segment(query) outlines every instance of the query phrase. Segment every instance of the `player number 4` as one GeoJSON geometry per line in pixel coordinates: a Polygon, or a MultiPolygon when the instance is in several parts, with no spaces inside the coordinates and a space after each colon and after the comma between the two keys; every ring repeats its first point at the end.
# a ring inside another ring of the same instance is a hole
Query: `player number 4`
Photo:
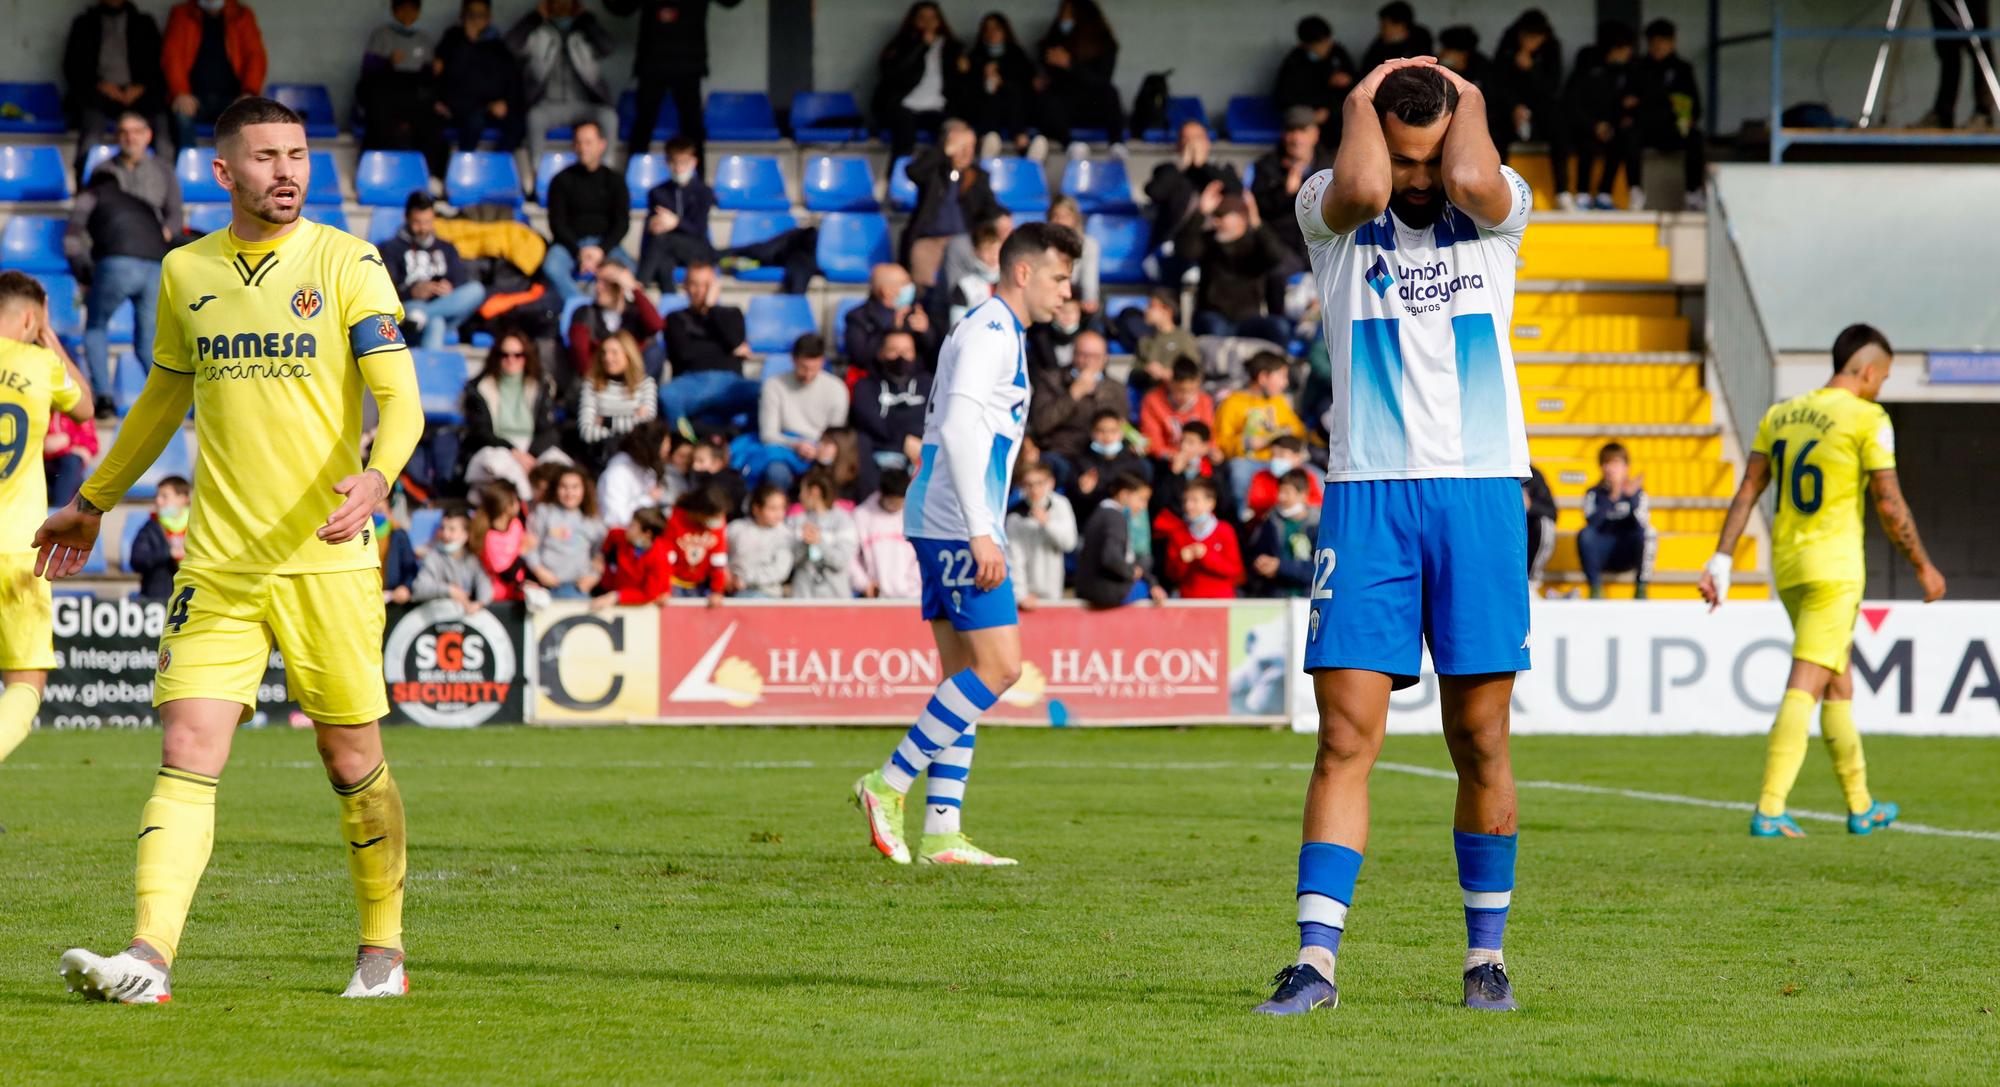
{"type": "Polygon", "coordinates": [[[172,600],[166,620],[177,634],[190,617],[190,603],[195,591],[194,586],[185,586],[172,600]]]}
{"type": "Polygon", "coordinates": [[[1316,551],[1311,600],[1331,600],[1334,593],[1328,586],[1336,566],[1335,550],[1329,548],[1321,548],[1316,551]]]}

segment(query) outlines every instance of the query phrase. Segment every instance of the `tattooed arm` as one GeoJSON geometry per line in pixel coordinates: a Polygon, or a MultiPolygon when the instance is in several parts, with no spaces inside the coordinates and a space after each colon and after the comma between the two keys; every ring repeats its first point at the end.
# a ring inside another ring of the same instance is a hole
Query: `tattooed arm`
{"type": "Polygon", "coordinates": [[[1900,489],[1897,473],[1892,469],[1871,472],[1870,488],[1881,525],[1887,537],[1916,571],[1923,588],[1925,602],[1935,601],[1945,595],[1946,583],[1942,574],[1932,563],[1921,541],[1912,515],[1900,489]]]}

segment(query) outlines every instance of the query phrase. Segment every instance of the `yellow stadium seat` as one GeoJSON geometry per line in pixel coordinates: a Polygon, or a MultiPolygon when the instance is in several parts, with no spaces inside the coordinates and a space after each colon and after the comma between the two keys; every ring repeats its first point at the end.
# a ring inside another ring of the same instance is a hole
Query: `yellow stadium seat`
{"type": "Polygon", "coordinates": [[[1514,314],[1517,321],[1524,316],[1622,315],[1627,316],[1665,318],[1678,316],[1680,303],[1677,295],[1671,291],[1637,290],[1588,290],[1568,291],[1516,292],[1514,314]]]}
{"type": "Polygon", "coordinates": [[[1522,386],[1571,386],[1582,389],[1622,389],[1697,390],[1702,388],[1702,372],[1698,363],[1570,363],[1536,362],[1532,353],[1517,357],[1517,382],[1522,386]]]}
{"type": "MultiPolygon", "coordinates": [[[[1651,519],[1657,531],[1689,533],[1707,538],[1712,546],[1720,531],[1726,515],[1726,509],[1719,506],[1715,508],[1665,508],[1656,505],[1651,512],[1651,519]]],[[[1572,533],[1582,528],[1584,519],[1580,508],[1565,508],[1558,511],[1557,526],[1559,531],[1572,533]]]]}
{"type": "MultiPolygon", "coordinates": [[[[1719,461],[1723,454],[1720,434],[1702,437],[1665,437],[1645,436],[1616,439],[1627,448],[1635,463],[1669,460],[1700,460],[1719,461]]],[[[1531,435],[1529,439],[1531,459],[1538,465],[1550,459],[1585,459],[1594,463],[1599,450],[1611,438],[1600,436],[1531,435]]]]}
{"type": "Polygon", "coordinates": [[[1524,244],[1520,253],[1521,264],[1517,274],[1522,279],[1564,279],[1642,282],[1664,282],[1669,279],[1671,254],[1668,249],[1658,246],[1605,246],[1593,244],[1524,244]]]}
{"type": "MultiPolygon", "coordinates": [[[[1670,572],[1698,574],[1714,550],[1716,539],[1713,534],[1674,533],[1660,532],[1654,567],[1655,573],[1670,572]]],[[[1559,573],[1580,570],[1576,547],[1576,534],[1560,533],[1547,570],[1559,573]]],[[[1757,542],[1747,536],[1739,540],[1735,558],[1736,568],[1740,571],[1757,570],[1757,542]]]]}
{"type": "Polygon", "coordinates": [[[1588,389],[1571,386],[1521,386],[1521,393],[1526,421],[1530,426],[1541,424],[1706,424],[1712,422],[1711,402],[1707,390],[1588,389]]]}
{"type": "Polygon", "coordinates": [[[1690,345],[1688,320],[1678,317],[1643,317],[1619,314],[1523,315],[1517,310],[1511,327],[1511,341],[1514,352],[1594,352],[1598,353],[1682,351],[1690,345]]]}
{"type": "Polygon", "coordinates": [[[1662,248],[1660,227],[1654,222],[1531,221],[1524,235],[1522,246],[1523,250],[1536,246],[1585,247],[1600,249],[1645,249],[1662,248]]]}
{"type": "MultiPolygon", "coordinates": [[[[1634,459],[1633,469],[1642,475],[1648,493],[1654,498],[1725,498],[1733,493],[1735,481],[1730,465],[1717,461],[1643,461],[1634,459]]],[[[1533,463],[1545,474],[1553,493],[1560,497],[1579,497],[1599,480],[1600,472],[1595,456],[1588,459],[1560,460],[1540,460],[1533,463]]]]}

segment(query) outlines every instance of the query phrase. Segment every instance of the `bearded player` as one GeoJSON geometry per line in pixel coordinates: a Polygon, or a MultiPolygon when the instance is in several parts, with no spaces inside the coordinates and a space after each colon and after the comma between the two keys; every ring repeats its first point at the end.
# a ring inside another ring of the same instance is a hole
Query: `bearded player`
{"type": "Polygon", "coordinates": [[[345,997],[399,996],[407,991],[401,919],[405,861],[404,806],[384,760],[378,722],[387,712],[382,666],[383,603],[371,514],[423,434],[413,362],[398,330],[402,308],[377,249],[351,235],[301,218],[311,162],[301,117],[275,100],[246,97],[217,118],[214,177],[232,197],[232,224],[168,255],[161,278],[154,365],[115,442],[72,506],[50,517],[35,537],[38,573],[55,579],[78,574],[96,541],[101,519],[174,437],[192,404],[199,444],[192,517],[161,640],[155,694],[164,729],[162,763],[138,827],[136,932],[125,950],[107,957],[76,948],[63,954],[59,970],[72,992],[125,1003],[165,1003],[189,905],[210,856],[218,782],[237,726],[251,716],[273,641],[285,658],[289,691],[315,725],[319,751],[338,801],[340,830],[360,914],[360,949],[345,997]],[[380,418],[368,463],[360,459],[363,399],[372,390],[380,418]]]}

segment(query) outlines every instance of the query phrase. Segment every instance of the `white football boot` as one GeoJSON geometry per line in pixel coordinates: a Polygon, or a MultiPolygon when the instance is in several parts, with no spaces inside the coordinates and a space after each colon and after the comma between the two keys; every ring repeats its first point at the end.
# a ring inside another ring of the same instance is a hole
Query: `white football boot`
{"type": "Polygon", "coordinates": [[[136,1004],[156,1004],[171,1001],[169,971],[165,964],[141,956],[152,949],[140,945],[111,956],[100,956],[81,948],[74,948],[62,954],[58,971],[70,992],[79,993],[91,1000],[136,1004]]]}
{"type": "Polygon", "coordinates": [[[400,997],[408,994],[409,988],[402,950],[365,946],[358,950],[354,974],[342,997],[355,998],[400,997]]]}

